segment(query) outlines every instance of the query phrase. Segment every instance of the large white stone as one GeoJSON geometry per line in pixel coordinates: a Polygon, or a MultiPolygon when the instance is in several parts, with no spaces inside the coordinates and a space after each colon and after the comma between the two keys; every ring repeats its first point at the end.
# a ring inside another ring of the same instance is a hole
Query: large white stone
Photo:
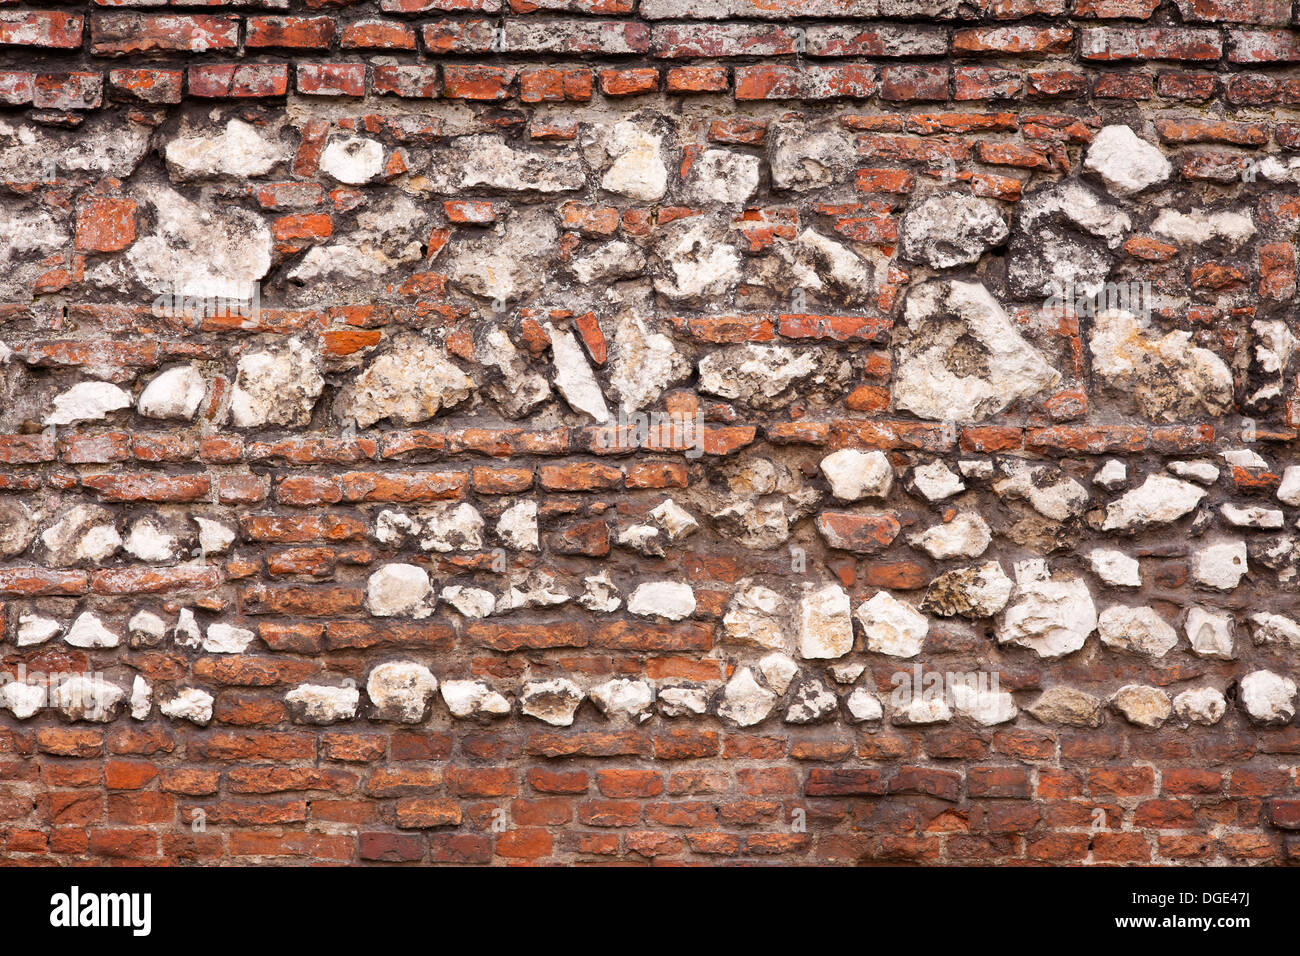
{"type": "Polygon", "coordinates": [[[1231,613],[1195,606],[1189,609],[1184,627],[1193,652],[1201,657],[1229,660],[1235,658],[1234,647],[1235,622],[1231,613]]]}
{"type": "Polygon", "coordinates": [[[1247,548],[1244,541],[1236,540],[1207,545],[1194,551],[1192,557],[1192,577],[1197,583],[1220,590],[1231,590],[1236,588],[1247,571],[1247,548]]]}
{"type": "Polygon", "coordinates": [[[585,357],[572,332],[566,329],[558,329],[548,324],[547,329],[550,337],[555,374],[554,384],[557,390],[574,411],[587,415],[598,422],[606,422],[610,416],[604,395],[585,357]]]}
{"type": "Polygon", "coordinates": [[[325,383],[318,369],[314,354],[298,339],[291,339],[286,345],[246,354],[239,360],[235,385],[232,391],[230,410],[233,424],[240,428],[252,428],[270,425],[302,427],[309,423],[312,411],[325,383]]]}
{"type": "Polygon", "coordinates": [[[653,689],[646,681],[616,678],[589,688],[588,695],[597,708],[609,719],[641,723],[651,717],[654,697],[653,689]]]}
{"type": "Polygon", "coordinates": [[[1187,690],[1177,695],[1173,701],[1173,710],[1178,719],[1184,723],[1193,723],[1205,726],[1213,726],[1226,714],[1227,703],[1222,693],[1216,689],[1209,687],[1201,687],[1187,690]]]}
{"type": "Polygon", "coordinates": [[[1295,714],[1296,683],[1289,678],[1266,670],[1257,670],[1241,678],[1239,685],[1239,702],[1252,721],[1264,725],[1280,725],[1289,723],[1295,714]]]}
{"type": "Polygon", "coordinates": [[[867,498],[883,498],[888,495],[893,483],[893,468],[885,454],[879,451],[864,452],[853,449],[841,449],[823,458],[819,467],[830,485],[832,493],[837,499],[844,501],[855,501],[867,498]]]}
{"type": "Polygon", "coordinates": [[[575,713],[585,696],[581,689],[572,681],[566,678],[556,678],[551,680],[530,681],[524,685],[519,699],[521,713],[553,726],[571,726],[575,713]]]}
{"type": "Polygon", "coordinates": [[[787,650],[788,642],[783,625],[783,618],[787,612],[786,603],[778,593],[761,585],[746,586],[747,582],[741,582],[734,593],[723,619],[723,639],[727,642],[778,650],[787,650]]]}
{"type": "Polygon", "coordinates": [[[364,429],[383,419],[406,425],[427,421],[442,410],[457,406],[469,398],[474,386],[470,377],[448,358],[444,349],[419,335],[405,334],[394,339],[388,351],[373,360],[360,375],[341,390],[336,404],[340,417],[364,429]]]}
{"type": "Polygon", "coordinates": [[[752,726],[766,719],[770,714],[778,699],[776,695],[759,684],[748,667],[740,667],[733,675],[724,688],[717,712],[720,717],[741,727],[752,726]]]}
{"type": "Polygon", "coordinates": [[[265,136],[254,126],[238,118],[230,118],[220,133],[212,134],[191,128],[182,130],[182,134],[167,143],[163,155],[173,179],[183,182],[228,177],[240,180],[267,175],[278,163],[288,158],[287,148],[270,136],[265,136]]]}
{"type": "Polygon", "coordinates": [[[608,133],[603,144],[605,151],[615,160],[601,178],[601,188],[643,202],[655,202],[663,197],[667,188],[668,171],[661,154],[662,137],[641,127],[630,121],[616,123],[608,133]]]}
{"type": "Polygon", "coordinates": [[[331,137],[320,154],[320,171],[342,183],[355,186],[367,183],[379,176],[384,170],[384,150],[381,142],[365,137],[353,136],[331,137]]]}
{"type": "Polygon", "coordinates": [[[53,398],[54,410],[44,418],[44,425],[68,425],[80,422],[101,420],[114,411],[130,407],[132,403],[129,395],[119,387],[107,382],[88,381],[79,383],[53,398]]]}
{"type": "Polygon", "coordinates": [[[421,722],[427,716],[432,698],[439,685],[437,679],[425,665],[411,661],[391,661],[376,666],[367,677],[366,692],[373,708],[372,716],[376,719],[412,724],[421,722]]]}
{"type": "Polygon", "coordinates": [[[360,691],[356,687],[304,684],[288,692],[284,697],[292,718],[297,723],[323,725],[350,720],[356,717],[360,698],[360,691]]]}
{"type": "Polygon", "coordinates": [[[185,365],[169,369],[156,376],[142,391],[136,402],[137,413],[148,418],[190,420],[196,415],[205,395],[206,385],[202,375],[195,365],[185,365]]]}
{"type": "Polygon", "coordinates": [[[1169,624],[1152,608],[1143,606],[1137,607],[1113,605],[1104,609],[1098,617],[1097,629],[1101,642],[1110,649],[1157,658],[1163,657],[1176,646],[1178,638],[1175,629],[1169,624]]]}
{"type": "Polygon", "coordinates": [[[911,658],[920,654],[929,630],[928,618],[906,602],[900,601],[887,592],[882,590],[858,607],[856,616],[863,630],[866,640],[866,650],[900,658],[911,658]]]}
{"type": "Polygon", "coordinates": [[[1087,556],[1093,572],[1104,582],[1119,587],[1141,587],[1140,564],[1138,560],[1115,549],[1094,548],[1087,556]]]}
{"type": "Polygon", "coordinates": [[[934,560],[948,560],[956,558],[973,558],[983,554],[991,543],[992,535],[988,525],[981,516],[972,512],[961,512],[950,521],[935,525],[909,539],[910,544],[925,551],[934,560]]]}
{"type": "Polygon", "coordinates": [[[1032,559],[1016,566],[1016,593],[1014,601],[1007,607],[996,633],[999,643],[1032,648],[1041,658],[1055,658],[1064,656],[1083,648],[1087,638],[1097,628],[1098,618],[1089,589],[1083,579],[1051,578],[1044,561],[1032,559]]]}
{"type": "Polygon", "coordinates": [[[161,703],[159,708],[162,714],[170,718],[187,720],[200,726],[207,726],[211,721],[213,714],[214,697],[209,693],[199,688],[187,687],[181,689],[169,699],[161,703]]]}
{"type": "Polygon", "coordinates": [[[245,652],[255,639],[254,631],[221,622],[211,624],[208,628],[202,645],[205,652],[210,653],[238,654],[245,652]]]}
{"type": "Polygon", "coordinates": [[[121,638],[105,626],[97,615],[92,612],[82,612],[74,621],[64,636],[65,642],[72,646],[82,648],[105,648],[118,647],[121,638]]]}
{"type": "Polygon", "coordinates": [[[409,616],[417,618],[427,617],[432,613],[434,600],[433,589],[428,574],[423,568],[411,564],[395,563],[386,565],[371,574],[367,583],[366,605],[369,612],[377,617],[409,616]]]}
{"type": "Polygon", "coordinates": [[[1172,522],[1194,510],[1207,493],[1204,489],[1165,474],[1150,474],[1141,486],[1130,491],[1107,506],[1101,530],[1136,530],[1152,525],[1172,522]]]}
{"type": "Polygon", "coordinates": [[[849,653],[853,649],[854,638],[849,595],[839,585],[831,583],[818,588],[806,590],[800,602],[800,655],[807,659],[835,659],[849,653]]]}
{"type": "Polygon", "coordinates": [[[630,613],[642,616],[653,616],[675,621],[689,617],[696,610],[696,603],[693,591],[689,585],[681,582],[659,581],[641,583],[628,598],[627,609],[630,613]]]}
{"type": "Polygon", "coordinates": [[[1109,125],[1101,129],[1093,138],[1086,152],[1083,168],[1100,175],[1109,192],[1118,197],[1128,197],[1169,179],[1173,168],[1161,150],[1137,136],[1130,127],[1123,125],[1109,125]]]}
{"type": "Polygon", "coordinates": [[[486,682],[471,680],[449,680],[442,683],[441,694],[452,716],[457,718],[488,717],[496,717],[508,715],[511,709],[510,702],[502,695],[490,687],[486,682]]]}

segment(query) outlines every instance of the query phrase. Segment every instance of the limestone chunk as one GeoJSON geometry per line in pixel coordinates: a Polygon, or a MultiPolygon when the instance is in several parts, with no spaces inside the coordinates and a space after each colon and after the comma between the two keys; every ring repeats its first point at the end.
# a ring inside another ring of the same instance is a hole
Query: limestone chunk
{"type": "Polygon", "coordinates": [[[514,610],[533,607],[551,607],[561,605],[571,600],[571,596],[559,586],[554,576],[538,569],[532,569],[521,574],[512,575],[506,592],[498,598],[495,613],[507,613],[514,610]]]}
{"type": "Polygon", "coordinates": [[[1279,509],[1270,509],[1257,506],[1238,506],[1231,503],[1224,503],[1220,510],[1227,523],[1231,526],[1264,529],[1281,529],[1284,525],[1284,513],[1279,509]]]}
{"type": "Polygon", "coordinates": [[[1266,670],[1257,670],[1241,678],[1239,685],[1239,702],[1250,719],[1259,725],[1287,725],[1295,715],[1295,698],[1298,688],[1293,680],[1266,670]]]}
{"type": "Polygon", "coordinates": [[[1109,490],[1113,490],[1124,485],[1127,481],[1127,467],[1125,463],[1117,459],[1110,459],[1095,473],[1092,480],[1096,484],[1109,490]]]}
{"type": "Polygon", "coordinates": [[[499,518],[495,529],[498,539],[506,546],[514,550],[527,551],[539,551],[539,536],[537,516],[537,504],[533,501],[520,501],[506,509],[499,518]]]}
{"type": "Polygon", "coordinates": [[[210,693],[198,688],[186,687],[166,701],[160,704],[160,712],[165,716],[180,720],[187,720],[199,726],[206,726],[212,721],[214,700],[210,693]]]}
{"type": "Polygon", "coordinates": [[[530,681],[525,684],[519,699],[521,713],[553,726],[571,726],[574,716],[584,697],[583,691],[573,682],[565,678],[556,678],[551,680],[530,681]]]}
{"type": "Polygon", "coordinates": [[[1138,560],[1118,550],[1095,548],[1087,555],[1093,572],[1104,582],[1119,587],[1141,587],[1140,564],[1138,560]]]}
{"type": "Polygon", "coordinates": [[[1282,480],[1276,493],[1277,498],[1286,505],[1295,506],[1300,505],[1300,466],[1288,466],[1284,471],[1282,480]]]}
{"type": "Polygon", "coordinates": [[[1043,723],[1088,728],[1100,727],[1104,721],[1103,703],[1099,698],[1073,688],[1054,686],[1043,692],[1037,700],[1027,708],[1029,713],[1043,723]]]}
{"type": "Polygon", "coordinates": [[[609,719],[628,721],[639,724],[651,717],[654,693],[650,685],[644,680],[632,680],[620,678],[610,680],[589,689],[588,695],[597,708],[609,719]]]}
{"type": "Polygon", "coordinates": [[[1002,466],[1005,477],[994,483],[992,490],[1002,498],[1024,500],[1039,514],[1053,521],[1062,522],[1083,513],[1089,501],[1089,494],[1084,486],[1053,466],[1031,466],[1017,460],[1007,460],[1002,466]]]}
{"type": "Polygon", "coordinates": [[[907,294],[902,320],[894,329],[895,367],[893,397],[895,406],[926,419],[959,422],[984,420],[1021,399],[1028,398],[1058,383],[1061,377],[1034,346],[1024,339],[1004,310],[983,285],[966,281],[940,280],[914,285],[907,294]]]}
{"type": "Polygon", "coordinates": [[[1150,474],[1142,485],[1128,492],[1107,506],[1101,527],[1103,531],[1133,531],[1158,524],[1167,524],[1191,512],[1206,495],[1204,489],[1164,474],[1150,474]]]}
{"type": "Polygon", "coordinates": [[[756,191],[759,183],[760,163],[758,157],[731,150],[707,149],[695,159],[685,180],[685,196],[689,201],[702,204],[717,203],[732,205],[747,202],[756,191]]]}
{"type": "Polygon", "coordinates": [[[193,128],[182,128],[182,135],[170,140],[163,151],[169,173],[175,181],[182,182],[228,178],[239,180],[265,175],[288,157],[286,147],[263,134],[254,126],[238,118],[230,118],[220,133],[212,134],[193,128]]]}
{"type": "Polygon", "coordinates": [[[1229,590],[1236,588],[1247,571],[1247,548],[1244,541],[1237,540],[1208,545],[1195,551],[1192,556],[1192,577],[1198,583],[1214,589],[1229,590]]]}
{"type": "Polygon", "coordinates": [[[236,538],[236,533],[234,529],[218,521],[198,516],[192,516],[199,529],[198,535],[200,550],[203,555],[216,555],[225,552],[234,542],[236,538]]]}
{"type": "Polygon", "coordinates": [[[843,359],[830,350],[810,347],[795,348],[750,343],[725,347],[708,353],[700,360],[698,387],[700,391],[730,400],[742,402],[756,408],[775,408],[787,404],[794,398],[807,399],[847,381],[849,369],[843,359]]]}
{"type": "Polygon", "coordinates": [[[1000,612],[1007,604],[1014,586],[997,561],[988,562],[946,572],[931,580],[921,607],[923,611],[945,617],[958,616],[973,618],[988,618],[1000,612]]]}
{"type": "Polygon", "coordinates": [[[1282,645],[1294,648],[1300,647],[1300,622],[1284,616],[1268,612],[1256,612],[1249,617],[1254,643],[1258,645],[1282,645]]]}
{"type": "Polygon", "coordinates": [[[446,246],[444,267],[451,285],[467,294],[491,301],[494,308],[499,311],[539,293],[546,286],[548,274],[554,264],[559,234],[553,213],[543,208],[520,207],[488,229],[446,246]]]}
{"type": "Polygon", "coordinates": [[[705,688],[692,686],[673,686],[660,688],[656,698],[657,706],[660,714],[666,717],[701,716],[707,713],[709,701],[709,693],[705,688]]]}
{"type": "Polygon", "coordinates": [[[498,405],[507,418],[520,418],[548,400],[551,394],[550,385],[542,375],[530,370],[524,358],[503,328],[492,328],[482,334],[476,350],[476,358],[484,367],[496,369],[500,375],[500,381],[489,382],[484,390],[498,405]]]}
{"type": "Polygon", "coordinates": [[[405,723],[418,723],[424,719],[428,711],[428,706],[437,687],[437,681],[425,666],[411,662],[389,662],[373,669],[367,681],[367,693],[374,707],[374,719],[399,721],[405,723]]]}
{"type": "Polygon", "coordinates": [[[480,717],[496,717],[508,715],[511,710],[510,702],[502,695],[490,687],[486,682],[471,680],[450,680],[442,682],[441,693],[452,716],[461,719],[480,717]]]}
{"type": "Polygon", "coordinates": [[[202,644],[204,652],[219,654],[242,654],[252,643],[255,638],[253,631],[225,623],[218,622],[209,626],[202,644]]]}
{"type": "Polygon", "coordinates": [[[1030,648],[1043,658],[1058,658],[1083,648],[1087,638],[1097,627],[1098,619],[1088,586],[1083,580],[1051,577],[1043,560],[1025,561],[1016,568],[1016,595],[1014,603],[1008,606],[996,631],[997,642],[1030,648]]]}
{"type": "Polygon", "coordinates": [[[699,524],[691,515],[669,497],[649,512],[649,516],[656,521],[668,536],[670,541],[677,542],[689,536],[699,529],[699,524]]]}
{"type": "Polygon", "coordinates": [[[852,651],[854,639],[849,596],[838,584],[828,584],[819,588],[806,590],[800,604],[800,654],[806,659],[836,659],[852,651]]]}
{"type": "Polygon", "coordinates": [[[1128,722],[1148,730],[1157,730],[1172,716],[1172,706],[1169,696],[1158,688],[1144,685],[1130,684],[1122,687],[1111,697],[1111,704],[1128,722]]]}
{"type": "Polygon", "coordinates": [[[429,187],[434,193],[455,194],[480,187],[509,192],[552,194],[579,190],[586,185],[585,168],[576,150],[568,149],[537,151],[512,148],[499,133],[461,137],[449,147],[432,152],[428,178],[429,187]]]}
{"type": "Polygon", "coordinates": [[[1183,724],[1193,723],[1204,726],[1213,726],[1226,714],[1227,703],[1222,693],[1216,689],[1208,687],[1189,689],[1177,695],[1173,701],[1174,713],[1183,724]]]}
{"type": "Polygon", "coordinates": [[[927,501],[934,502],[946,499],[965,490],[965,483],[941,461],[935,461],[928,464],[917,466],[912,473],[912,483],[915,488],[927,501]]]}
{"type": "Polygon", "coordinates": [[[668,387],[687,378],[691,371],[691,363],[665,334],[651,329],[639,318],[628,314],[620,319],[615,329],[610,355],[610,384],[622,407],[629,411],[647,408],[656,402],[668,387]]]}
{"type": "Polygon", "coordinates": [[[383,419],[405,425],[427,421],[441,410],[453,408],[467,400],[473,392],[474,383],[459,367],[449,360],[443,348],[412,332],[395,337],[387,352],[372,361],[362,373],[340,391],[336,405],[340,418],[364,429],[383,419]]]}
{"type": "Polygon", "coordinates": [[[28,647],[42,644],[61,633],[62,627],[57,620],[30,613],[19,614],[15,636],[17,647],[28,647]]]}
{"type": "Polygon", "coordinates": [[[785,602],[778,593],[760,585],[748,586],[743,580],[734,593],[722,623],[724,640],[728,642],[784,651],[789,646],[781,620],[788,611],[785,602]]]}
{"type": "Polygon", "coordinates": [[[782,695],[786,692],[798,671],[798,666],[794,659],[783,653],[774,652],[763,656],[758,663],[759,672],[767,686],[778,695],[782,695]]]}
{"type": "Polygon", "coordinates": [[[938,524],[908,539],[910,544],[923,550],[934,560],[948,560],[958,558],[975,558],[986,551],[992,539],[991,531],[983,518],[972,512],[961,512],[949,522],[938,524]]]}
{"type": "Polygon", "coordinates": [[[481,619],[491,614],[495,606],[495,597],[491,592],[484,589],[459,585],[450,585],[442,589],[438,597],[468,619],[481,619]]]}
{"type": "Polygon", "coordinates": [[[1199,461],[1176,461],[1167,463],[1167,468],[1176,476],[1208,486],[1213,484],[1218,480],[1220,473],[1219,468],[1210,462],[1201,460],[1199,461]]]}
{"type": "Polygon", "coordinates": [[[176,623],[172,629],[173,642],[178,646],[193,649],[202,645],[202,633],[191,608],[181,608],[178,613],[176,623]]]}
{"type": "Polygon", "coordinates": [[[1157,658],[1163,657],[1177,645],[1177,632],[1153,608],[1113,605],[1104,609],[1098,617],[1097,629],[1101,642],[1110,649],[1157,658]]]}
{"type": "Polygon", "coordinates": [[[206,384],[200,371],[192,364],[169,369],[156,376],[142,391],[136,402],[137,412],[144,417],[158,419],[192,420],[197,413],[206,392],[206,384]]]}
{"type": "Polygon", "coordinates": [[[895,707],[891,719],[892,723],[899,726],[919,726],[951,722],[953,714],[944,693],[924,694],[918,691],[908,696],[901,706],[895,707]]]}
{"type": "Polygon", "coordinates": [[[610,414],[602,391],[572,332],[566,329],[558,329],[548,324],[547,329],[551,343],[555,375],[554,383],[557,390],[573,410],[602,423],[609,420],[610,414]]]}
{"type": "Polygon", "coordinates": [[[1087,150],[1083,165],[1085,170],[1098,174],[1111,194],[1121,198],[1126,198],[1169,179],[1172,173],[1172,166],[1161,150],[1137,136],[1131,128],[1125,125],[1114,124],[1104,127],[1094,136],[1087,150]]]}
{"type": "Polygon", "coordinates": [[[44,425],[66,425],[105,419],[111,412],[130,407],[132,403],[129,395],[119,387],[107,382],[90,381],[78,383],[55,397],[53,401],[54,409],[44,420],[44,425]]]}
{"type": "Polygon", "coordinates": [[[0,707],[9,710],[18,720],[26,720],[33,716],[47,704],[47,694],[45,686],[41,684],[31,684],[11,679],[0,686],[0,707]]]}
{"type": "Polygon", "coordinates": [[[299,428],[309,424],[316,401],[326,384],[318,369],[315,355],[297,339],[292,339],[284,346],[246,354],[239,360],[236,381],[231,396],[230,414],[233,424],[240,428],[253,428],[271,425],[299,428]]]}
{"type": "Polygon", "coordinates": [[[133,524],[123,544],[123,549],[141,561],[152,562],[170,561],[175,555],[178,544],[176,536],[168,532],[152,519],[143,518],[133,524]]]}
{"type": "Polygon", "coordinates": [[[57,567],[70,565],[81,561],[102,562],[112,556],[122,545],[122,540],[113,524],[114,516],[105,509],[94,505],[78,504],[69,509],[60,519],[41,534],[41,541],[48,553],[48,563],[57,567]]]}
{"type": "Polygon", "coordinates": [[[927,197],[920,202],[910,204],[900,223],[899,234],[901,257],[907,261],[923,263],[934,269],[946,269],[977,262],[986,251],[1003,243],[1009,237],[1009,230],[996,204],[961,191],[947,191],[927,197]]]}
{"type": "Polygon", "coordinates": [[[955,680],[949,685],[948,692],[953,708],[958,715],[969,718],[982,726],[993,726],[1014,721],[1019,712],[1012,695],[998,687],[995,680],[991,686],[980,680],[955,680]]]}
{"type": "Polygon", "coordinates": [[[733,675],[724,688],[717,712],[720,717],[741,727],[754,726],[769,716],[778,699],[776,695],[759,684],[748,667],[740,667],[733,675]]]}
{"type": "Polygon", "coordinates": [[[928,619],[909,604],[895,598],[886,591],[882,590],[858,607],[856,616],[866,638],[865,645],[868,651],[899,658],[911,658],[920,654],[929,630],[928,619]]]}
{"type": "Polygon", "coordinates": [[[434,599],[433,590],[428,574],[423,568],[409,564],[394,563],[386,565],[371,574],[367,583],[366,607],[371,614],[378,617],[411,616],[417,618],[427,617],[432,613],[434,599]]]}
{"type": "Polygon", "coordinates": [[[360,692],[357,688],[348,686],[341,687],[326,685],[304,684],[288,692],[284,697],[292,719],[298,723],[318,725],[326,725],[354,719],[358,712],[360,692]]]}
{"type": "Polygon", "coordinates": [[[131,693],[129,699],[129,708],[132,719],[139,721],[147,719],[152,709],[153,695],[152,688],[144,678],[137,674],[133,680],[131,693]]]}
{"type": "Polygon", "coordinates": [[[30,510],[20,499],[0,499],[0,559],[15,557],[24,552],[36,537],[36,523],[30,510]]]}
{"type": "Polygon", "coordinates": [[[1184,627],[1193,652],[1201,657],[1231,660],[1235,657],[1234,646],[1235,623],[1232,614],[1195,606],[1189,609],[1184,627]]]}
{"type": "Polygon", "coordinates": [[[608,571],[603,571],[598,575],[584,577],[584,590],[577,600],[580,605],[590,611],[604,613],[611,613],[619,609],[622,603],[618,589],[608,575],[608,571]]]}
{"type": "Polygon", "coordinates": [[[642,616],[651,616],[673,621],[685,619],[695,612],[696,604],[694,593],[689,585],[678,582],[661,581],[659,582],[646,582],[639,585],[628,599],[627,608],[630,613],[642,616]]]}
{"type": "Polygon", "coordinates": [[[853,689],[845,699],[845,706],[848,712],[850,720],[855,723],[880,722],[883,717],[883,708],[879,699],[867,689],[862,687],[858,687],[853,689]]]}
{"type": "Polygon", "coordinates": [[[663,197],[667,188],[667,168],[661,154],[662,137],[629,121],[623,121],[614,125],[605,138],[602,144],[607,154],[613,158],[613,163],[602,175],[601,188],[623,195],[641,202],[655,202],[663,197]]]}
{"type": "Polygon", "coordinates": [[[768,159],[773,187],[778,190],[809,191],[830,185],[855,165],[856,150],[851,134],[835,126],[819,129],[798,121],[782,121],[772,123],[768,133],[768,159]]]}
{"type": "Polygon", "coordinates": [[[117,647],[120,642],[120,636],[106,628],[100,618],[92,612],[82,612],[77,617],[64,635],[65,642],[71,646],[81,648],[106,648],[117,647]]]}
{"type": "Polygon", "coordinates": [[[819,467],[830,485],[832,493],[840,501],[856,501],[868,498],[886,498],[893,485],[893,469],[887,457],[881,451],[863,452],[853,449],[841,449],[823,458],[819,467]]]}
{"type": "Polygon", "coordinates": [[[163,619],[149,611],[140,610],[128,621],[128,644],[133,647],[151,647],[158,646],[166,635],[167,627],[163,619]]]}
{"type": "Polygon", "coordinates": [[[823,722],[833,717],[838,707],[838,699],[835,693],[819,679],[810,677],[801,682],[795,689],[784,718],[787,724],[803,725],[823,722]]]}
{"type": "Polygon", "coordinates": [[[668,298],[686,304],[702,304],[727,294],[740,278],[741,259],[736,249],[723,239],[720,228],[706,217],[698,216],[676,221],[659,231],[653,249],[667,271],[656,276],[654,283],[655,291],[668,298]]]}
{"type": "Polygon", "coordinates": [[[482,532],[484,520],[477,510],[465,501],[434,506],[422,514],[423,528],[419,543],[422,550],[444,553],[456,551],[475,552],[483,549],[482,532]]]}
{"type": "Polygon", "coordinates": [[[63,716],[71,720],[98,723],[111,722],[117,715],[126,696],[122,689],[98,675],[73,674],[64,676],[52,690],[50,702],[63,716]]]}
{"type": "Polygon", "coordinates": [[[321,153],[319,165],[321,172],[346,185],[356,186],[368,183],[380,176],[384,169],[384,146],[376,140],[359,136],[339,136],[330,138],[321,153]]]}

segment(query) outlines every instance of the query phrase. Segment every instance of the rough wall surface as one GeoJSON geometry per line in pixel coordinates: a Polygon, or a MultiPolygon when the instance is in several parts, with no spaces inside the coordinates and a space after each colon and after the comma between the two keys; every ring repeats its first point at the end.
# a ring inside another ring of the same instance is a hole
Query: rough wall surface
{"type": "Polygon", "coordinates": [[[7,862],[1277,863],[1299,851],[1295,658],[1300,641],[1294,238],[1300,222],[1300,41],[1282,0],[305,0],[199,4],[98,0],[92,4],[0,7],[0,301],[0,585],[4,663],[0,851],[7,862]]]}

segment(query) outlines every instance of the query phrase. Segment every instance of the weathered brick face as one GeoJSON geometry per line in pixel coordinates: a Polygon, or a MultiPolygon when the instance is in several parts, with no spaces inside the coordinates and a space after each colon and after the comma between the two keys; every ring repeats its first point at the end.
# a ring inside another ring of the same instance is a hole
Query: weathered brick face
{"type": "Polygon", "coordinates": [[[0,646],[0,853],[7,862],[678,863],[1283,863],[1300,854],[1295,723],[1300,575],[1295,236],[1300,220],[1300,43],[1290,4],[1266,0],[789,0],[275,0],[162,10],[151,0],[101,0],[51,10],[15,4],[0,10],[0,646]]]}

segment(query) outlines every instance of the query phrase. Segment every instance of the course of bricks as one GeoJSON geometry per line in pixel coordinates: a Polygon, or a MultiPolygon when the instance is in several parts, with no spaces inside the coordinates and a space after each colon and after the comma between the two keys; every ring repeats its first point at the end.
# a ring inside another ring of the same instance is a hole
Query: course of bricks
{"type": "Polygon", "coordinates": [[[1300,572],[1295,234],[1300,227],[1300,19],[1289,0],[109,0],[50,8],[0,0],[0,653],[0,859],[9,864],[1284,864],[1300,857],[1300,728],[1295,725],[1300,572]],[[980,673],[997,681],[992,693],[899,701],[898,675],[980,673]],[[1074,295],[1083,286],[1144,290],[1149,314],[1090,308],[1074,295]]]}

